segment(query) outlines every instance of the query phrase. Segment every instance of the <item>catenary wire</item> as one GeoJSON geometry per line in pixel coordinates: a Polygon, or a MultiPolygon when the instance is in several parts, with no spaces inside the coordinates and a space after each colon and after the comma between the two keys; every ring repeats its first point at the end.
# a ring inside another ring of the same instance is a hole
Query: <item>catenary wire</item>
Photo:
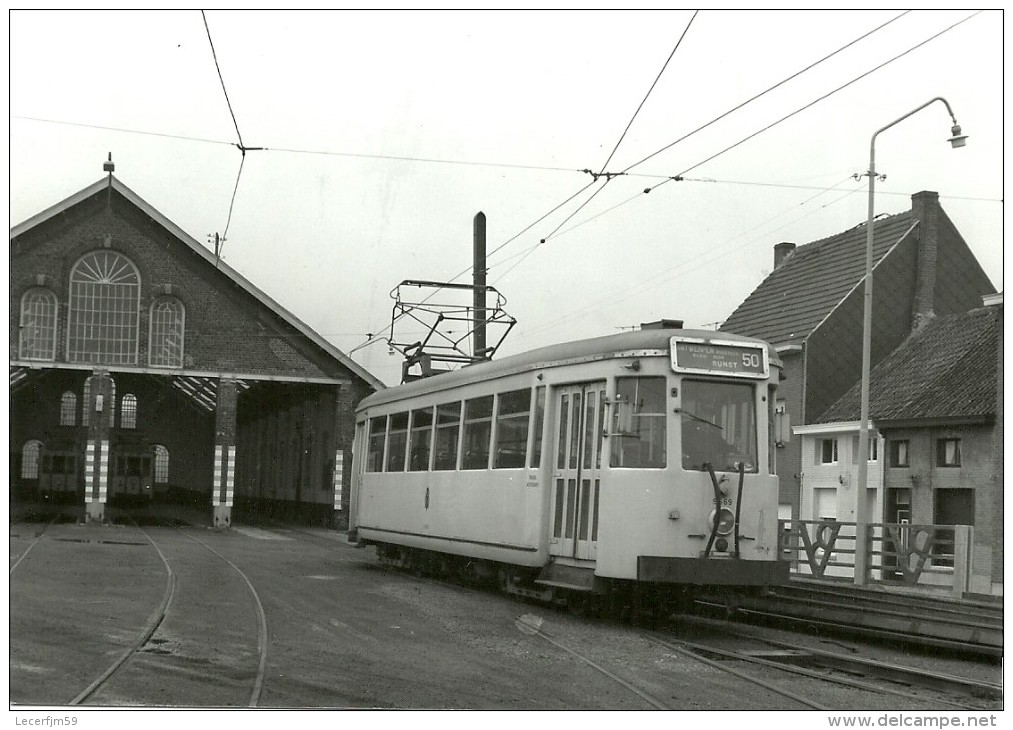
{"type": "Polygon", "coordinates": [[[788,77],[732,108],[680,138],[624,169],[625,173],[649,160],[691,136],[714,124],[728,116],[805,73],[903,17],[911,11],[909,10],[902,13],[844,45],[788,77]]]}
{"type": "MultiPolygon", "coordinates": [[[[642,194],[646,194],[662,186],[674,181],[682,181],[685,174],[707,163],[778,125],[859,81],[919,48],[936,39],[984,11],[977,11],[889,59],[855,77],[840,86],[808,103],[759,130],[741,139],[733,144],[684,170],[679,174],[668,177],[654,186],[644,190],[642,194]]],[[[614,210],[638,198],[639,194],[609,209],[614,210]]],[[[689,136],[687,135],[671,144],[675,144],[689,136]]],[[[546,236],[546,240],[553,236],[546,236]]],[[[633,167],[642,163],[638,162],[633,167]]]]}
{"type": "Polygon", "coordinates": [[[629,131],[634,121],[648,99],[677,50],[700,10],[695,10],[679,38],[644,98],[640,103],[612,151],[601,168],[599,174],[604,173],[616,152],[629,131]]]}
{"type": "MultiPolygon", "coordinates": [[[[631,298],[669,282],[677,275],[682,276],[753,244],[760,237],[754,237],[733,248],[723,246],[713,249],[710,256],[687,262],[682,262],[659,273],[644,282],[618,296],[607,296],[604,304],[593,304],[546,323],[524,331],[528,334],[544,330],[584,314],[631,298]]],[[[793,219],[776,228],[765,232],[765,236],[792,225],[822,209],[836,204],[842,200],[862,190],[858,187],[808,213],[793,219]]],[[[729,243],[758,229],[790,211],[784,211],[730,238],[729,243]]],[[[800,203],[796,207],[803,206],[826,193],[832,192],[850,180],[850,176],[833,187],[828,188],[800,203]]]]}
{"type": "MultiPolygon", "coordinates": [[[[908,14],[911,10],[906,11],[892,18],[859,36],[850,42],[819,60],[812,63],[770,87],[746,100],[719,114],[708,122],[670,144],[651,154],[623,170],[621,174],[626,174],[632,169],[642,164],[653,157],[671,148],[716,123],[721,119],[755,101],[766,94],[809,71],[863,40],[873,33],[877,32],[891,23],[898,20],[908,14]]],[[[703,162],[708,162],[719,155],[752,138],[767,130],[761,130],[761,132],[753,135],[718,153],[703,162]]],[[[691,168],[682,173],[658,183],[653,187],[658,187],[672,181],[674,179],[681,179],[684,174],[695,168],[691,168]]],[[[625,205],[630,201],[636,198],[637,194],[632,197],[623,201],[620,205],[612,207],[609,211],[613,211],[625,205]]],[[[562,226],[562,224],[549,234],[545,236],[545,240],[552,238],[562,226]]],[[[648,188],[643,192],[648,192],[653,188],[648,188]]],[[[774,125],[781,124],[778,120],[774,125]]],[[[793,112],[798,113],[800,110],[793,112]]]]}

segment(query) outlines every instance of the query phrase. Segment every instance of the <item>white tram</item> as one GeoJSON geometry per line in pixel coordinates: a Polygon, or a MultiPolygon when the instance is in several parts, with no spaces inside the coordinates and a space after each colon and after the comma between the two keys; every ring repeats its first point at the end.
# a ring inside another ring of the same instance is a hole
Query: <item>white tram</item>
{"type": "Polygon", "coordinates": [[[495,580],[507,592],[575,603],[612,596],[637,584],[679,595],[692,586],[762,586],[787,580],[787,563],[778,560],[778,483],[774,470],[775,395],[781,366],[772,348],[760,341],[721,332],[646,327],[638,331],[556,345],[415,381],[371,395],[361,402],[356,418],[349,540],[376,546],[381,559],[394,564],[452,570],[495,580]]]}

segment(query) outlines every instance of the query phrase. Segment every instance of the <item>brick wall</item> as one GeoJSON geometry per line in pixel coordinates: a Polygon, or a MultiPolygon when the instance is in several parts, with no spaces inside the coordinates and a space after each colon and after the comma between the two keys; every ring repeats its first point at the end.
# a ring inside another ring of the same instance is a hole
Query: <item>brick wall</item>
{"type": "Polygon", "coordinates": [[[60,302],[57,339],[57,361],[65,359],[68,287],[71,269],[82,255],[105,246],[126,256],[136,265],[141,278],[141,290],[138,365],[147,365],[150,306],[167,287],[185,306],[185,367],[206,370],[222,370],[311,377],[348,375],[344,368],[315,346],[209,263],[130,204],[115,195],[112,211],[104,206],[104,195],[84,201],[53,221],[32,229],[11,243],[10,339],[12,359],[17,357],[20,299],[26,290],[36,285],[38,275],[44,276],[60,302]]]}

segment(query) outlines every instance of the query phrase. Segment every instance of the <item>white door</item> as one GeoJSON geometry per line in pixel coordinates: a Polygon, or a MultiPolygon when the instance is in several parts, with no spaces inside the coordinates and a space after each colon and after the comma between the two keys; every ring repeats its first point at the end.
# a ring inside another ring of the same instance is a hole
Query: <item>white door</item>
{"type": "Polygon", "coordinates": [[[605,382],[595,382],[566,386],[556,389],[557,439],[553,479],[552,510],[552,538],[550,542],[550,554],[589,560],[595,559],[599,517],[600,476],[603,441],[605,382]]]}

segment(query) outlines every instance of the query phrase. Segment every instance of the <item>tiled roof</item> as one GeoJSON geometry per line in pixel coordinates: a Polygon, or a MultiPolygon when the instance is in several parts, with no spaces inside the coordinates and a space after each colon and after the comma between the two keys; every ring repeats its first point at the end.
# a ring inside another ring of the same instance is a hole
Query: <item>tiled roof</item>
{"type": "MultiPolygon", "coordinates": [[[[723,323],[720,330],[764,339],[776,345],[803,341],[864,277],[865,265],[866,225],[862,224],[840,234],[797,247],[753,292],[723,323]]],[[[873,250],[874,263],[879,261],[909,230],[914,223],[912,211],[876,220],[873,250]]]]}
{"type": "MultiPolygon", "coordinates": [[[[987,417],[996,414],[998,338],[1001,307],[991,306],[961,314],[934,318],[910,337],[872,370],[870,378],[870,417],[873,421],[987,417]]],[[[857,383],[819,418],[818,422],[852,421],[860,419],[861,385],[857,383]]]]}

